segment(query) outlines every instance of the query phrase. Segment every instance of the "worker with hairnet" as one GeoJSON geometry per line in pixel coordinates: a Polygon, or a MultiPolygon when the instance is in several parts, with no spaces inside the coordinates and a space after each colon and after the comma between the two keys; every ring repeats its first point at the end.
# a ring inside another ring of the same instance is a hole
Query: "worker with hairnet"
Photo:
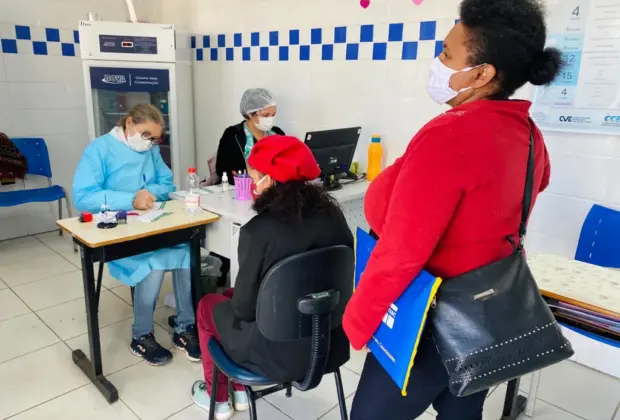
{"type": "Polygon", "coordinates": [[[254,145],[267,136],[275,134],[284,135],[283,131],[274,125],[277,108],[275,97],[268,90],[260,88],[247,89],[241,98],[240,111],[244,121],[236,125],[228,127],[221,137],[218,148],[216,162],[216,173],[220,179],[225,171],[230,183],[234,183],[233,172],[246,171],[246,162],[254,145]]]}

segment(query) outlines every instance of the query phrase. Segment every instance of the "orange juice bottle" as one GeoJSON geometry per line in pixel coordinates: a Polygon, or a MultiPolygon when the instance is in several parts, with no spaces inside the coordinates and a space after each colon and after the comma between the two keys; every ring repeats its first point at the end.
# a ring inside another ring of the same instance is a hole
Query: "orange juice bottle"
{"type": "Polygon", "coordinates": [[[372,181],[381,173],[382,167],[383,150],[381,144],[381,136],[376,134],[372,136],[371,143],[368,150],[368,159],[367,180],[372,181]]]}

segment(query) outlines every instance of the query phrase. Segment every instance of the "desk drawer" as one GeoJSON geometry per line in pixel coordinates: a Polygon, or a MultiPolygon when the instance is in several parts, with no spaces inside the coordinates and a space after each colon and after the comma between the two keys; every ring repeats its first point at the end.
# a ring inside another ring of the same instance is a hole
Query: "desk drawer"
{"type": "Polygon", "coordinates": [[[230,221],[225,218],[221,218],[217,221],[206,226],[206,243],[205,245],[208,250],[226,258],[231,258],[231,250],[230,243],[231,245],[230,230],[230,221]]]}

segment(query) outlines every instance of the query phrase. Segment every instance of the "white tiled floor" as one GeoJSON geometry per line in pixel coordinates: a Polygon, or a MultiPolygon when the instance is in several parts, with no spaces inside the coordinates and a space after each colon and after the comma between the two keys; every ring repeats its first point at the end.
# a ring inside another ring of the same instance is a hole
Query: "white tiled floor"
{"type": "MultiPolygon", "coordinates": [[[[112,405],[107,404],[101,395],[72,362],[70,350],[78,348],[88,351],[88,341],[79,255],[73,253],[69,238],[61,238],[55,232],[0,243],[0,419],[29,420],[40,419],[77,420],[85,419],[152,420],[182,420],[207,419],[206,412],[192,405],[189,390],[192,383],[201,377],[201,365],[188,362],[184,357],[176,357],[170,365],[158,368],[149,367],[129,352],[127,347],[132,325],[131,299],[129,289],[106,275],[101,296],[100,318],[102,350],[105,373],[118,389],[121,400],[112,405]]],[[[615,408],[620,402],[620,381],[567,361],[543,371],[535,416],[536,420],[610,420],[615,408]]],[[[258,408],[260,420],[338,420],[339,416],[333,376],[328,376],[316,390],[308,393],[294,392],[292,400],[276,393],[259,402],[258,408]]],[[[155,315],[155,333],[161,344],[171,347],[171,338],[167,318],[173,311],[163,305],[163,296],[173,288],[168,276],[155,315]]],[[[364,355],[356,352],[342,373],[349,411],[364,362],[364,355]]],[[[506,386],[500,386],[489,395],[484,412],[484,420],[499,420],[506,386]]],[[[434,419],[434,412],[430,409],[419,419],[426,420],[434,419]]],[[[249,419],[247,412],[235,415],[234,420],[249,419]]],[[[521,391],[527,392],[527,380],[523,380],[521,391]]]]}

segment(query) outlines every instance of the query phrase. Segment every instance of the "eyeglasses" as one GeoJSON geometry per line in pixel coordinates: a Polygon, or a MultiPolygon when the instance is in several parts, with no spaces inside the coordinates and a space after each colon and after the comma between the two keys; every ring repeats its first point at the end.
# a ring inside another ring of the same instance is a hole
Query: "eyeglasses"
{"type": "Polygon", "coordinates": [[[137,132],[140,133],[142,139],[146,141],[150,141],[153,143],[157,143],[161,141],[163,137],[155,137],[151,135],[151,133],[145,130],[141,130],[138,126],[134,124],[134,126],[137,132]]]}

